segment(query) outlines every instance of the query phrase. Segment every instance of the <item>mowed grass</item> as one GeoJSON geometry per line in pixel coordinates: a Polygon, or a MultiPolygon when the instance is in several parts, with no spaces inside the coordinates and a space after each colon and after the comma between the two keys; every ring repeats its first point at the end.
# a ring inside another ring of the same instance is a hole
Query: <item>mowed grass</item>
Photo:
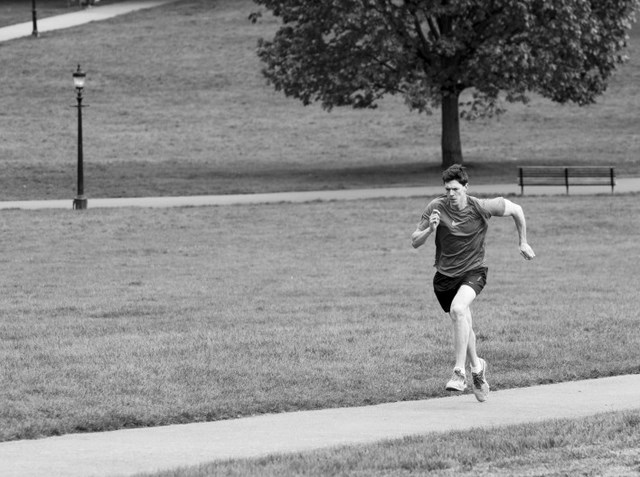
{"type": "Polygon", "coordinates": [[[524,425],[413,437],[363,446],[355,446],[312,452],[224,462],[143,475],[157,477],[202,477],[215,475],[275,477],[294,476],[443,476],[477,476],[508,477],[596,475],[636,476],[640,470],[640,411],[605,414],[579,420],[560,420],[524,425]]]}
{"type": "MultiPolygon", "coordinates": [[[[329,114],[316,105],[307,107],[272,90],[260,73],[261,65],[255,53],[258,38],[271,38],[279,24],[267,14],[255,26],[246,17],[258,8],[251,0],[184,0],[177,3],[71,29],[49,33],[38,41],[28,38],[0,44],[0,110],[2,186],[0,200],[66,198],[76,195],[76,111],[71,75],[79,62],[87,72],[84,119],[85,191],[88,197],[104,197],[240,193],[440,183],[440,115],[422,116],[408,111],[401,98],[388,97],[375,112],[336,109],[329,114]]],[[[640,175],[639,106],[640,65],[637,27],[630,44],[631,61],[620,69],[598,104],[584,108],[557,105],[535,96],[529,106],[512,105],[503,118],[462,124],[463,149],[475,182],[514,182],[518,164],[612,164],[620,175],[640,175]]]]}
{"type": "MultiPolygon", "coordinates": [[[[67,211],[2,212],[3,273],[0,279],[0,441],[67,433],[232,418],[260,413],[358,405],[441,396],[452,365],[450,324],[437,305],[431,290],[433,245],[414,251],[408,239],[428,198],[420,199],[166,209],[91,209],[82,213],[67,211]]],[[[494,218],[488,240],[489,284],[473,308],[480,353],[490,364],[493,390],[544,383],[639,372],[636,292],[640,283],[635,267],[638,205],[635,194],[592,197],[519,198],[529,220],[529,239],[539,257],[528,263],[518,255],[516,231],[512,219],[494,218]]]]}

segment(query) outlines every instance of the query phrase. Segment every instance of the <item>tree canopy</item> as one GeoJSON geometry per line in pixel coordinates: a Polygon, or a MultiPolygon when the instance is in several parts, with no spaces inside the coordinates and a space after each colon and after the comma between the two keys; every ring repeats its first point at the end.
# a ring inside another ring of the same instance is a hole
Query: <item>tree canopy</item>
{"type": "Polygon", "coordinates": [[[272,40],[260,40],[257,53],[265,65],[263,73],[276,89],[301,100],[305,105],[318,101],[326,110],[339,106],[373,109],[386,94],[401,94],[410,108],[423,112],[438,108],[442,109],[442,166],[463,162],[460,140],[460,94],[467,89],[473,90],[473,100],[462,116],[493,115],[501,92],[507,101],[528,101],[527,93],[534,92],[559,103],[591,104],[604,91],[615,68],[624,62],[628,36],[640,0],[429,0],[254,0],[283,21],[272,40]]]}

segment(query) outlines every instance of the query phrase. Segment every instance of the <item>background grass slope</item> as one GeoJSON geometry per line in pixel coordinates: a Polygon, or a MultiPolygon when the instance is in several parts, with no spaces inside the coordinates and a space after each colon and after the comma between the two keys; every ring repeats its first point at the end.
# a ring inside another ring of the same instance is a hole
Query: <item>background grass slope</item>
{"type": "MultiPolygon", "coordinates": [[[[0,200],[19,199],[69,198],[75,194],[76,154],[76,116],[71,74],[79,62],[88,73],[85,104],[85,187],[88,197],[209,194],[439,183],[440,145],[439,115],[421,116],[408,111],[400,98],[387,98],[375,112],[338,109],[329,114],[316,106],[306,107],[273,91],[260,74],[261,66],[255,54],[257,39],[272,36],[278,24],[268,16],[254,26],[246,16],[258,8],[249,0],[184,0],[170,5],[72,29],[49,33],[37,40],[27,38],[0,44],[0,166],[2,170],[0,200]]],[[[630,46],[631,61],[618,72],[605,96],[596,105],[584,108],[556,105],[536,97],[529,106],[513,105],[501,119],[462,124],[463,148],[475,182],[513,182],[516,165],[546,163],[614,164],[622,176],[640,174],[639,107],[640,62],[637,56],[637,27],[630,46]]]]}

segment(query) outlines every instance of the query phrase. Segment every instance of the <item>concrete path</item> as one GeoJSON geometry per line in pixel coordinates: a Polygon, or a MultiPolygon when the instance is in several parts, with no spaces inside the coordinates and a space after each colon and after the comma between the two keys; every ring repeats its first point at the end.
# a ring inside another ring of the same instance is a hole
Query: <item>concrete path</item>
{"type": "MultiPolygon", "coordinates": [[[[73,27],[95,21],[105,20],[120,15],[144,9],[151,8],[173,2],[178,0],[140,0],[136,1],[129,1],[107,5],[98,5],[78,11],[70,13],[37,20],[37,27],[40,34],[52,31],[73,27]]],[[[33,29],[33,23],[31,21],[14,25],[6,27],[0,28],[0,42],[12,40],[19,38],[31,36],[33,29]]],[[[31,10],[25,10],[29,15],[31,10]]]]}
{"type": "Polygon", "coordinates": [[[87,434],[76,434],[37,440],[0,443],[0,474],[5,477],[50,477],[127,476],[142,472],[152,472],[196,465],[223,459],[259,457],[271,454],[297,452],[339,446],[370,443],[382,440],[431,433],[539,422],[553,419],[580,418],[605,412],[640,409],[640,375],[622,376],[492,392],[487,403],[478,403],[472,394],[428,400],[392,403],[365,407],[333,409],[266,415],[233,420],[87,434]]]}
{"type": "MultiPolygon", "coordinates": [[[[201,196],[122,198],[104,198],[88,199],[88,208],[137,207],[175,207],[278,203],[297,203],[319,201],[348,200],[407,197],[429,197],[444,193],[442,187],[426,187],[406,187],[340,190],[249,194],[240,194],[201,196]]],[[[73,196],[66,200],[30,201],[14,201],[0,202],[0,210],[5,209],[72,209],[73,196]]],[[[489,185],[470,185],[470,193],[504,195],[520,194],[520,188],[514,184],[491,184],[489,185]]],[[[616,193],[640,192],[640,178],[623,178],[617,180],[616,193]]],[[[528,187],[525,195],[566,195],[564,187],[528,187]]],[[[597,187],[583,186],[570,189],[571,195],[599,194],[610,194],[609,187],[597,187]]]]}

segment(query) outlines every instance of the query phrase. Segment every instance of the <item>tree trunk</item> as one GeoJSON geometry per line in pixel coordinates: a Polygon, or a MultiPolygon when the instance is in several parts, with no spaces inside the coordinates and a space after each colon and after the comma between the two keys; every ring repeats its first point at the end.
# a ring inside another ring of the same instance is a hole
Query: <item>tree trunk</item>
{"type": "Polygon", "coordinates": [[[453,92],[443,92],[442,103],[442,132],[441,139],[442,161],[442,168],[445,169],[454,164],[463,164],[463,160],[460,136],[459,109],[459,98],[460,92],[455,91],[453,92]]]}

